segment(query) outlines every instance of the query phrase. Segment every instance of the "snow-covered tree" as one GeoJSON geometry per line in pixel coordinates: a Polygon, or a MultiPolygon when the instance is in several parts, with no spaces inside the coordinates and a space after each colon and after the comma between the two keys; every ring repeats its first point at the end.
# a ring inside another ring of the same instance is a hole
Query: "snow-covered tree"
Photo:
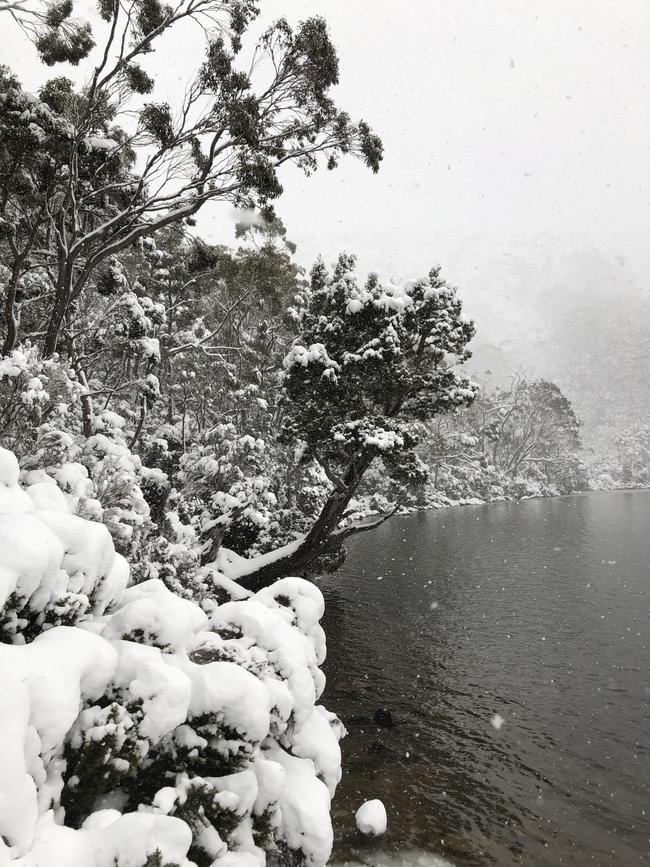
{"type": "Polygon", "coordinates": [[[424,461],[432,468],[430,494],[438,493],[454,500],[473,498],[485,500],[512,498],[536,494],[566,493],[586,488],[587,481],[580,453],[579,423],[570,403],[555,384],[540,380],[527,381],[515,375],[509,388],[483,388],[472,406],[465,412],[455,417],[439,418],[429,425],[426,437],[419,451],[424,461]]]}
{"type": "MultiPolygon", "coordinates": [[[[338,82],[338,60],[323,18],[310,18],[294,29],[282,18],[262,35],[249,62],[241,63],[242,37],[259,10],[254,0],[182,0],[171,7],[156,0],[135,0],[130,4],[109,0],[98,5],[106,26],[98,29],[100,61],[78,92],[67,78],[49,81],[24,112],[5,115],[5,120],[37,140],[49,136],[40,121],[54,114],[65,122],[57,141],[54,177],[49,186],[39,185],[34,194],[45,203],[46,227],[39,239],[40,258],[51,268],[53,286],[45,320],[44,352],[50,356],[59,346],[62,329],[102,265],[133,244],[167,226],[190,220],[207,201],[218,199],[242,207],[264,207],[283,192],[277,172],[284,163],[294,163],[309,173],[317,167],[319,154],[332,169],[343,154],[355,154],[376,172],[382,156],[381,143],[365,122],[355,123],[335,105],[328,91],[338,82]],[[187,83],[180,105],[143,100],[155,87],[145,68],[148,54],[183,23],[193,22],[206,37],[205,58],[193,80],[187,83]],[[126,131],[116,126],[116,119],[134,97],[139,101],[134,126],[126,131]],[[136,152],[143,156],[136,165],[136,152]]],[[[71,1],[50,5],[61,20],[49,22],[55,33],[70,25],[71,1]]],[[[1,106],[22,98],[16,80],[6,83],[1,106]]],[[[0,157],[0,186],[11,165],[0,157]]]]}
{"type": "Polygon", "coordinates": [[[415,452],[421,423],[439,414],[455,411],[473,402],[478,387],[457,372],[454,366],[470,357],[467,345],[474,332],[473,324],[463,318],[456,290],[445,283],[436,266],[425,279],[402,285],[384,285],[372,274],[363,287],[356,282],[354,257],[342,254],[331,277],[321,261],[312,270],[310,303],[300,313],[298,336],[283,362],[284,419],[282,437],[287,442],[303,442],[308,456],[324,470],[332,489],[309,532],[298,546],[240,579],[246,587],[259,587],[288,572],[308,569],[317,559],[339,550],[344,539],[359,527],[337,528],[366,471],[379,456],[389,476],[413,482],[426,479],[426,468],[415,452]]]}

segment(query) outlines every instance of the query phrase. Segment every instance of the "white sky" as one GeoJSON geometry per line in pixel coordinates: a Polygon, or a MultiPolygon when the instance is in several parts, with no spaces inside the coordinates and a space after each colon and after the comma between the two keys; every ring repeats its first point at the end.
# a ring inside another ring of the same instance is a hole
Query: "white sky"
{"type": "MultiPolygon", "coordinates": [[[[495,338],[512,332],[522,322],[539,332],[554,300],[568,294],[582,300],[622,290],[642,292],[648,289],[650,222],[649,168],[650,164],[650,5],[647,0],[447,0],[261,0],[264,21],[284,15],[294,22],[316,13],[325,16],[340,55],[341,82],[336,95],[341,106],[370,122],[385,143],[385,160],[377,177],[350,158],[334,173],[323,170],[308,180],[292,169],[283,174],[285,193],[276,206],[298,248],[298,259],[308,266],[319,252],[329,261],[342,249],[358,253],[362,270],[374,269],[387,276],[419,277],[436,261],[460,288],[468,308],[495,338]]],[[[189,32],[148,64],[160,83],[157,95],[174,89],[200,61],[201,41],[189,32]]],[[[0,30],[0,59],[17,70],[27,88],[37,88],[43,77],[32,50],[9,23],[0,30]]],[[[234,239],[232,222],[224,211],[214,207],[200,219],[201,232],[211,241],[229,243],[234,239]]]]}

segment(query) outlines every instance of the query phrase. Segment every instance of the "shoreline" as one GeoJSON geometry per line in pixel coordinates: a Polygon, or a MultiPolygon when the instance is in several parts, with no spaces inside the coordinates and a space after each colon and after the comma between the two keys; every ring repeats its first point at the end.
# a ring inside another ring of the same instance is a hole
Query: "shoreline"
{"type": "MultiPolygon", "coordinates": [[[[424,505],[406,506],[400,506],[391,517],[406,517],[418,512],[436,511],[445,509],[475,506],[486,506],[499,503],[518,504],[531,500],[544,499],[558,499],[583,496],[589,494],[620,492],[650,491],[650,485],[638,485],[636,486],[617,486],[609,488],[600,488],[586,489],[565,494],[542,494],[526,495],[518,498],[501,497],[489,500],[484,500],[478,497],[474,498],[464,498],[460,500],[450,500],[446,502],[429,503],[424,505]]],[[[349,521],[367,517],[377,516],[381,514],[377,509],[362,509],[350,516],[349,521]]]]}

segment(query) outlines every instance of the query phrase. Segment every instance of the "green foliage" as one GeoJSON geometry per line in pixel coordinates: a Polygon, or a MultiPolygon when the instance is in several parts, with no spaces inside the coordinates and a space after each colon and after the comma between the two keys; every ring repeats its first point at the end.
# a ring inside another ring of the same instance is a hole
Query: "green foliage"
{"type": "Polygon", "coordinates": [[[143,108],[140,114],[140,122],[143,128],[158,142],[163,146],[169,145],[173,138],[174,134],[170,108],[168,103],[164,103],[160,104],[150,103],[143,108]]]}
{"type": "Polygon", "coordinates": [[[588,461],[588,470],[591,486],[596,489],[619,487],[650,487],[650,424],[634,424],[613,435],[610,441],[604,444],[600,451],[590,450],[588,461]]]}
{"type": "MultiPolygon", "coordinates": [[[[197,4],[184,0],[171,8],[158,0],[137,0],[129,12],[120,4],[99,0],[99,17],[111,22],[110,33],[123,33],[118,44],[104,45],[104,58],[90,82],[76,93],[67,79],[57,78],[42,88],[42,103],[26,112],[7,114],[8,150],[17,144],[20,160],[48,168],[50,178],[17,172],[15,161],[6,161],[6,176],[11,195],[3,199],[21,217],[29,249],[39,249],[39,258],[48,264],[56,293],[45,306],[44,351],[49,356],[59,347],[63,325],[77,314],[79,302],[112,257],[170,224],[191,225],[196,212],[210,199],[227,201],[238,207],[264,209],[283,192],[277,169],[291,161],[309,174],[317,168],[320,154],[331,169],[343,154],[354,154],[376,171],[381,159],[381,143],[365,122],[355,123],[334,104],[329,91],[338,81],[338,59],[323,19],[309,18],[293,30],[283,18],[262,36],[247,74],[238,59],[244,33],[259,10],[254,0],[226,3],[210,0],[197,4]],[[205,59],[195,79],[186,85],[184,103],[150,102],[140,108],[136,132],[132,136],[111,125],[133,94],[149,94],[154,84],[140,61],[184,20],[198,20],[208,36],[205,59]],[[53,137],[34,115],[46,107],[63,124],[53,137]],[[147,157],[137,165],[136,153],[146,148],[147,157]],[[261,81],[253,73],[258,67],[266,69],[261,81]],[[173,192],[161,179],[174,177],[173,192]],[[17,131],[22,141],[11,141],[17,131]],[[38,214],[35,223],[26,215],[38,214]],[[30,196],[20,187],[28,184],[30,196]]],[[[72,18],[72,1],[49,3],[35,38],[44,63],[79,62],[94,44],[91,24],[72,18]]],[[[22,320],[14,280],[8,301],[9,319],[6,348],[11,349],[20,338],[22,320]]],[[[27,266],[26,252],[14,244],[14,264],[19,276],[27,266]]],[[[0,236],[9,237],[13,224],[1,214],[0,236]]],[[[5,90],[16,91],[16,82],[5,81],[5,90]]]]}
{"type": "Polygon", "coordinates": [[[202,780],[193,780],[188,785],[184,801],[175,808],[174,815],[186,822],[192,831],[194,843],[189,852],[190,858],[200,867],[210,867],[214,860],[215,853],[206,850],[201,842],[203,829],[214,828],[224,842],[228,842],[241,821],[241,817],[233,810],[223,806],[220,802],[218,789],[208,781],[202,780]]]}
{"type": "Polygon", "coordinates": [[[110,20],[114,12],[116,4],[119,0],[97,0],[97,5],[99,13],[101,18],[106,21],[110,20]]]}
{"type": "Polygon", "coordinates": [[[253,815],[253,838],[256,846],[266,851],[273,849],[275,844],[275,834],[277,822],[277,808],[272,805],[260,813],[253,815]]]}
{"type": "Polygon", "coordinates": [[[146,94],[150,93],[154,85],[153,79],[145,72],[139,64],[135,63],[130,63],[125,65],[124,70],[128,85],[133,92],[140,94],[146,94]]]}
{"type": "MultiPolygon", "coordinates": [[[[75,66],[88,55],[95,45],[90,24],[82,21],[74,26],[50,25],[40,33],[36,40],[36,47],[44,63],[49,66],[64,62],[68,62],[75,66]]],[[[66,6],[65,2],[59,6],[66,6]]]]}
{"type": "Polygon", "coordinates": [[[68,77],[60,76],[48,80],[40,89],[39,94],[41,100],[55,112],[60,115],[66,115],[70,109],[74,99],[74,84],[68,77]]]}
{"type": "Polygon", "coordinates": [[[143,718],[143,708],[142,701],[123,703],[118,700],[109,702],[106,706],[92,706],[82,711],[71,731],[65,748],[66,772],[65,778],[66,782],[60,801],[66,812],[66,821],[73,827],[80,827],[87,815],[93,811],[96,799],[120,786],[129,786],[129,778],[134,778],[147,755],[149,748],[148,741],[139,734],[139,727],[143,718]]]}
{"type": "Polygon", "coordinates": [[[166,19],[173,14],[171,7],[160,2],[160,0],[138,0],[136,7],[136,22],[141,36],[144,37],[150,36],[155,30],[162,27],[166,19]]]}
{"type": "Polygon", "coordinates": [[[158,848],[154,852],[149,855],[146,862],[141,867],[182,867],[179,864],[168,862],[163,863],[162,854],[158,848]]]}
{"type": "Polygon", "coordinates": [[[65,20],[69,18],[73,10],[73,4],[72,0],[60,0],[60,2],[53,2],[49,4],[45,14],[45,22],[48,27],[53,28],[61,27],[65,20]]]}
{"type": "Polygon", "coordinates": [[[284,392],[286,397],[284,439],[295,437],[305,440],[310,453],[333,471],[349,474],[360,454],[369,459],[381,455],[388,472],[416,483],[424,478],[424,470],[413,450],[419,440],[417,422],[471,404],[477,388],[454,371],[453,364],[468,358],[466,346],[473,333],[473,325],[462,318],[460,301],[434,268],[428,279],[405,287],[383,287],[373,274],[361,289],[354,276],[354,257],[341,255],[331,279],[320,262],[312,272],[312,294],[300,321],[300,333],[285,361],[284,392]]]}

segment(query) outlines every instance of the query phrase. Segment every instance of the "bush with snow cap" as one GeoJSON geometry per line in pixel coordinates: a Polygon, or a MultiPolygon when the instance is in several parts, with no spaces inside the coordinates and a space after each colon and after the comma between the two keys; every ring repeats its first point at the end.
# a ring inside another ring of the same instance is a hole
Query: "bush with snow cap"
{"type": "Polygon", "coordinates": [[[332,848],[330,801],[340,776],[339,720],[316,703],[323,689],[324,636],[319,623],[324,604],[319,590],[298,578],[287,578],[252,597],[213,571],[204,581],[226,588],[231,601],[219,605],[206,599],[203,607],[170,591],[160,579],[129,586],[129,565],[116,551],[107,527],[70,513],[75,504],[48,473],[33,470],[21,477],[15,456],[0,448],[0,864],[19,867],[155,867],[264,867],[269,850],[280,864],[324,866],[332,848]]]}

